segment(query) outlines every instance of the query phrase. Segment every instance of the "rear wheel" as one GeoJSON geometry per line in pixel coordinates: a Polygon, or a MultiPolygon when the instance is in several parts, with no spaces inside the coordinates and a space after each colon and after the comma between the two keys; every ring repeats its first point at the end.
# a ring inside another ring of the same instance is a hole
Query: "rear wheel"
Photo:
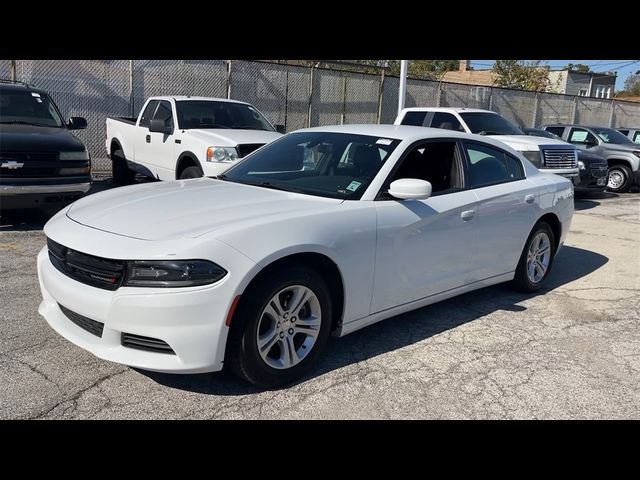
{"type": "Polygon", "coordinates": [[[526,242],[518,264],[513,282],[514,287],[520,291],[529,292],[533,292],[539,290],[543,285],[551,269],[555,254],[555,240],[553,232],[550,226],[546,222],[542,221],[535,225],[526,242]]]}
{"type": "Polygon", "coordinates": [[[117,185],[128,185],[134,182],[135,173],[128,168],[126,159],[122,150],[116,150],[111,154],[112,166],[112,173],[113,183],[117,185]]]}
{"type": "Polygon", "coordinates": [[[627,165],[618,164],[610,167],[608,171],[608,180],[607,189],[612,192],[619,193],[627,192],[633,183],[633,175],[631,170],[627,165]]]}
{"type": "Polygon", "coordinates": [[[203,176],[203,172],[201,168],[197,166],[192,166],[185,168],[181,173],[178,179],[186,179],[199,178],[203,176]]]}
{"type": "Polygon", "coordinates": [[[246,292],[234,317],[227,347],[227,363],[234,372],[242,378],[258,386],[269,388],[288,384],[298,378],[313,365],[329,337],[331,322],[331,298],[325,282],[315,271],[304,267],[289,267],[267,275],[261,279],[246,292]]]}

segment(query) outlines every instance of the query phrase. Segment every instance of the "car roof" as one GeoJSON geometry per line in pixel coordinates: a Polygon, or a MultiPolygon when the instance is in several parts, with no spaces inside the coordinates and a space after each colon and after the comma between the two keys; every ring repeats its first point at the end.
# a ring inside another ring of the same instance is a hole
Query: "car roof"
{"type": "Polygon", "coordinates": [[[326,132],[365,135],[393,139],[412,141],[428,138],[440,138],[444,137],[453,138],[472,138],[477,136],[466,133],[444,129],[415,126],[400,125],[380,124],[348,124],[344,125],[337,125],[316,127],[300,129],[290,133],[307,132],[326,132]]]}
{"type": "Polygon", "coordinates": [[[43,94],[47,94],[47,92],[43,90],[24,83],[17,83],[9,82],[5,83],[4,81],[0,81],[0,90],[5,91],[26,91],[38,93],[43,94]]]}
{"type": "Polygon", "coordinates": [[[548,127],[572,127],[593,128],[603,128],[614,129],[614,130],[617,128],[600,125],[596,125],[574,124],[565,124],[558,123],[554,124],[546,124],[541,128],[548,127]]]}
{"type": "Polygon", "coordinates": [[[155,96],[149,97],[158,100],[169,100],[173,99],[176,101],[185,101],[189,100],[204,101],[227,102],[247,105],[251,105],[246,102],[230,99],[225,98],[207,97],[196,96],[176,95],[172,95],[170,96],[155,96]]]}
{"type": "Polygon", "coordinates": [[[496,114],[498,113],[489,110],[469,108],[440,107],[412,107],[403,109],[403,111],[424,111],[458,113],[466,112],[477,113],[491,113],[496,114]]]}

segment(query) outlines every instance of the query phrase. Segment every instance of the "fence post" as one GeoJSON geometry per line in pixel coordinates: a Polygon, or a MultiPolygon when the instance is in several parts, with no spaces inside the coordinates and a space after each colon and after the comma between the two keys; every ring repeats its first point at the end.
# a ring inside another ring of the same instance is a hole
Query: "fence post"
{"type": "Polygon", "coordinates": [[[378,106],[377,119],[377,123],[380,124],[381,122],[382,110],[383,102],[384,86],[385,76],[385,72],[384,67],[382,70],[379,91],[378,106]]]}
{"type": "Polygon", "coordinates": [[[129,113],[131,117],[135,116],[134,105],[134,65],[133,60],[129,60],[129,87],[130,91],[129,100],[129,113]]]}
{"type": "Polygon", "coordinates": [[[574,104],[572,114],[571,122],[572,124],[576,123],[577,114],[578,106],[578,97],[576,96],[574,96],[574,104]]]}
{"type": "Polygon", "coordinates": [[[491,111],[493,111],[493,87],[489,87],[490,94],[489,95],[489,102],[488,109],[491,111]]]}
{"type": "Polygon", "coordinates": [[[286,79],[285,92],[285,106],[284,119],[285,133],[287,129],[288,117],[288,104],[289,82],[289,69],[287,66],[286,72],[286,76],[285,81],[286,79]]]}
{"type": "Polygon", "coordinates": [[[231,97],[231,60],[227,60],[227,99],[230,99],[231,97]]]}
{"type": "Polygon", "coordinates": [[[439,81],[438,82],[438,89],[436,101],[436,107],[440,107],[441,105],[441,100],[443,93],[443,82],[439,81]]]}
{"type": "Polygon", "coordinates": [[[314,66],[312,62],[310,69],[309,91],[308,104],[308,114],[307,127],[311,127],[312,102],[313,93],[314,73],[314,66]]]}
{"type": "Polygon", "coordinates": [[[532,118],[530,127],[535,128],[536,126],[537,117],[537,113],[539,105],[539,92],[536,92],[535,95],[534,105],[533,107],[532,118]]]}
{"type": "Polygon", "coordinates": [[[17,79],[17,69],[16,60],[11,60],[10,63],[10,78],[12,81],[16,81],[17,79]]]}
{"type": "Polygon", "coordinates": [[[347,83],[347,77],[346,73],[343,72],[343,101],[341,117],[341,122],[342,126],[345,122],[346,116],[346,105],[347,83]]]}
{"type": "Polygon", "coordinates": [[[611,105],[609,119],[609,127],[613,127],[614,121],[615,101],[613,98],[611,101],[611,105]]]}

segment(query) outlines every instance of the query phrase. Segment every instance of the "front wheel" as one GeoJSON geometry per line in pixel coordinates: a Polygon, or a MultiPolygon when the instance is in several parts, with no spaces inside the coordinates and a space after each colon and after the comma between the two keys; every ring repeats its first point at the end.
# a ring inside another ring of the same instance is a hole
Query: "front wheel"
{"type": "Polygon", "coordinates": [[[181,173],[178,179],[186,179],[199,178],[203,176],[203,172],[201,168],[197,166],[192,166],[185,168],[181,173]]]}
{"type": "Polygon", "coordinates": [[[551,269],[555,254],[555,241],[554,234],[550,226],[546,222],[542,221],[535,225],[526,242],[518,264],[513,282],[514,287],[519,290],[525,292],[535,292],[541,288],[551,269]]]}
{"type": "Polygon", "coordinates": [[[618,164],[610,167],[608,171],[608,180],[607,189],[612,192],[617,193],[623,193],[628,191],[633,182],[633,177],[631,169],[625,165],[618,164]]]}
{"type": "Polygon", "coordinates": [[[265,275],[244,294],[232,324],[227,347],[227,363],[238,376],[260,387],[270,388],[289,384],[298,378],[313,365],[329,336],[332,317],[331,297],[325,282],[314,270],[302,267],[290,267],[265,275]]]}

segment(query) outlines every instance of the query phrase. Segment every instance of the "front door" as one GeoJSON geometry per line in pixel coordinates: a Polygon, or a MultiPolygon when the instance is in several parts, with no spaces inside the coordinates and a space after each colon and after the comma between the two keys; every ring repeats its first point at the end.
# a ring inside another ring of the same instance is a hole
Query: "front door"
{"type": "Polygon", "coordinates": [[[464,285],[473,277],[472,251],[475,240],[477,201],[473,191],[463,189],[462,158],[459,144],[454,140],[445,139],[419,144],[409,151],[394,170],[382,190],[388,189],[390,182],[402,178],[417,178],[429,181],[432,185],[433,192],[431,197],[425,200],[400,200],[390,198],[384,194],[376,201],[377,219],[377,241],[374,288],[371,311],[374,313],[417,300],[464,285]]]}
{"type": "MultiPolygon", "coordinates": [[[[173,155],[174,143],[174,135],[156,132],[150,132],[147,128],[143,128],[139,134],[136,145],[136,160],[144,166],[150,169],[153,177],[163,180],[175,180],[175,174],[176,160],[173,155]]],[[[162,100],[155,111],[153,119],[166,121],[175,131],[172,108],[170,101],[162,100]]]]}

